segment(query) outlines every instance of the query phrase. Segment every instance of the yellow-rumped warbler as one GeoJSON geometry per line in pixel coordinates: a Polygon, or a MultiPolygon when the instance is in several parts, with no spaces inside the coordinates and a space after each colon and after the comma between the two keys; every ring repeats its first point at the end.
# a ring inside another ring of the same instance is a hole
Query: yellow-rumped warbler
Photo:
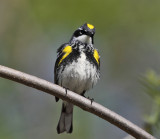
{"type": "MultiPolygon", "coordinates": [[[[54,70],[54,78],[55,84],[57,84],[65,88],[84,96],[84,93],[95,85],[100,77],[100,57],[98,51],[94,48],[93,43],[94,43],[93,38],[95,33],[95,29],[93,25],[85,23],[84,25],[83,25],[74,32],[70,41],[69,42],[64,44],[58,48],[57,52],[58,54],[54,70]]],[[[63,132],[65,131],[68,133],[72,133],[73,127],[72,123],[73,115],[73,104],[69,103],[70,102],[63,101],[61,115],[58,123],[57,130],[58,134],[63,132]]],[[[57,102],[60,99],[56,97],[55,98],[57,102]]]]}

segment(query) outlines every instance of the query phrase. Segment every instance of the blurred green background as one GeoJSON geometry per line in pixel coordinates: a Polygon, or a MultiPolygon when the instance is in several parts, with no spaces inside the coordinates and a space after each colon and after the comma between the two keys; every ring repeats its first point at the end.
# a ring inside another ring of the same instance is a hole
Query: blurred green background
{"type": "MultiPolygon", "coordinates": [[[[126,0],[103,0],[99,1],[93,0],[71,0],[65,1],[45,0],[0,0],[0,64],[31,74],[52,82],[54,78],[53,71],[56,58],[56,50],[61,44],[69,41],[74,30],[86,22],[93,24],[96,28],[95,41],[95,47],[99,50],[101,57],[101,79],[97,85],[85,95],[94,98],[95,101],[105,106],[126,118],[139,126],[143,128],[144,124],[143,116],[151,112],[152,99],[143,89],[142,85],[139,81],[139,77],[145,73],[148,69],[152,69],[158,73],[160,73],[160,24],[160,1],[142,0],[136,0],[132,1],[126,0]]],[[[99,118],[76,107],[74,110],[74,128],[72,134],[65,134],[57,135],[56,128],[60,114],[61,108],[61,102],[56,103],[53,96],[43,93],[39,91],[8,80],[0,78],[0,138],[3,139],[54,139],[78,139],[82,138],[87,139],[103,139],[104,137],[110,139],[124,138],[127,134],[121,130],[107,122],[99,118]]],[[[160,138],[160,133],[155,132],[155,137],[160,138]]]]}

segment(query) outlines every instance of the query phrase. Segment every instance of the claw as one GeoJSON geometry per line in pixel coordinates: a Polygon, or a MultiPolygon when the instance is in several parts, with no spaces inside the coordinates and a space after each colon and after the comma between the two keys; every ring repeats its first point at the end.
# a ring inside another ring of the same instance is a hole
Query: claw
{"type": "Polygon", "coordinates": [[[86,98],[88,98],[91,102],[91,106],[92,104],[94,100],[95,99],[88,97],[90,96],[87,97],[83,94],[85,94],[85,90],[81,95],[86,98]]]}
{"type": "Polygon", "coordinates": [[[88,95],[88,99],[91,101],[91,106],[94,100],[94,98],[90,98],[88,95]]]}
{"type": "Polygon", "coordinates": [[[68,89],[64,87],[66,94],[67,96],[67,91],[68,89]]]}
{"type": "Polygon", "coordinates": [[[93,98],[89,99],[91,100],[91,106],[94,100],[93,98]]]}

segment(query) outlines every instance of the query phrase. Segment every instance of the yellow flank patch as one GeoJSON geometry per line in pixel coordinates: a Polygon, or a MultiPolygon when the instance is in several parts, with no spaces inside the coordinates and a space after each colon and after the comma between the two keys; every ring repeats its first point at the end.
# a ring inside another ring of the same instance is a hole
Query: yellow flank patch
{"type": "Polygon", "coordinates": [[[93,55],[98,64],[99,64],[99,61],[100,57],[97,50],[95,48],[94,53],[93,55]]]}
{"type": "Polygon", "coordinates": [[[93,25],[89,24],[87,24],[87,25],[89,29],[93,29],[95,27],[93,25]]]}
{"type": "Polygon", "coordinates": [[[61,59],[60,60],[58,64],[58,65],[69,55],[72,51],[72,47],[68,45],[68,46],[65,47],[62,52],[65,53],[61,59]]]}

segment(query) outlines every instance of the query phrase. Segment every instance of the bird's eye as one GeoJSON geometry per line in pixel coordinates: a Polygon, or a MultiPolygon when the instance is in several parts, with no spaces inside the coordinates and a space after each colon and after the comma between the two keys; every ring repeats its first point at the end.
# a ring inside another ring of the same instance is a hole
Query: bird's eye
{"type": "Polygon", "coordinates": [[[84,34],[83,30],[79,30],[75,31],[74,35],[77,37],[82,35],[83,34],[84,34]]]}
{"type": "Polygon", "coordinates": [[[82,31],[81,32],[80,30],[79,35],[82,35],[82,31]]]}
{"type": "Polygon", "coordinates": [[[79,35],[82,35],[86,34],[86,31],[82,30],[80,30],[79,33],[79,35]]]}

